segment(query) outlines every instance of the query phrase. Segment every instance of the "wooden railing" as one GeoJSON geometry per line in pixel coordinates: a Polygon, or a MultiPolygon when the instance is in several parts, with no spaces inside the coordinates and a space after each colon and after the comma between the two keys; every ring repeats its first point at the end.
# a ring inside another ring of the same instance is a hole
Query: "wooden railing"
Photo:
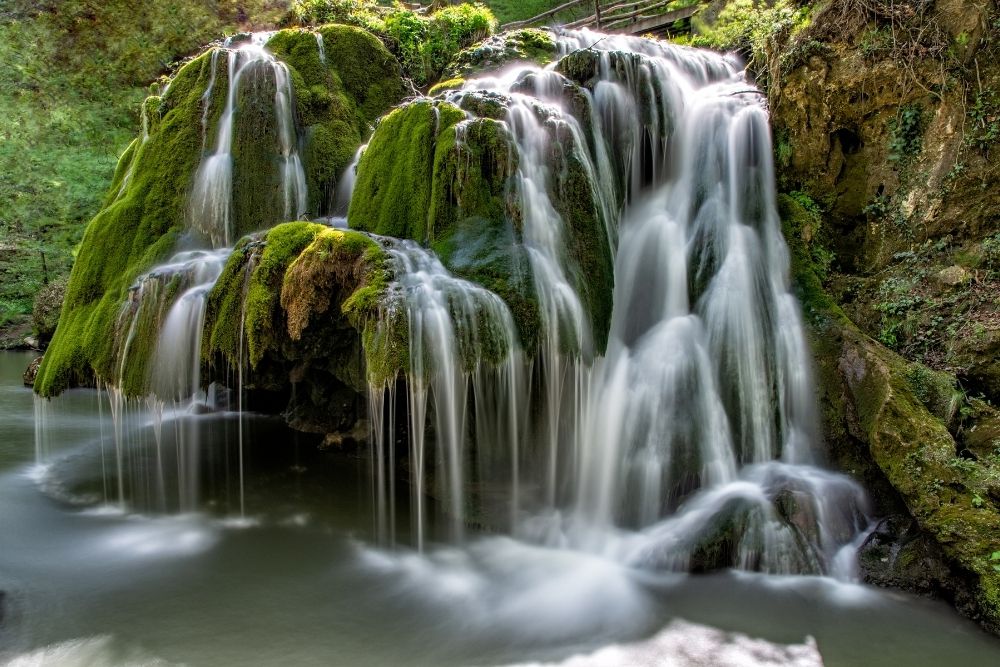
{"type": "Polygon", "coordinates": [[[601,0],[572,0],[531,18],[506,24],[501,29],[506,30],[521,28],[539,24],[559,13],[584,5],[594,6],[594,13],[587,17],[563,24],[567,28],[593,27],[599,30],[623,32],[638,34],[662,28],[693,16],[712,0],[699,0],[689,6],[667,11],[662,11],[672,4],[676,4],[677,0],[640,0],[628,2],[621,2],[603,7],[601,0]]]}
{"type": "Polygon", "coordinates": [[[501,26],[503,31],[526,27],[537,24],[553,16],[558,13],[571,9],[584,4],[594,4],[594,0],[571,0],[571,1],[553,8],[536,16],[524,20],[512,22],[501,26]]]}

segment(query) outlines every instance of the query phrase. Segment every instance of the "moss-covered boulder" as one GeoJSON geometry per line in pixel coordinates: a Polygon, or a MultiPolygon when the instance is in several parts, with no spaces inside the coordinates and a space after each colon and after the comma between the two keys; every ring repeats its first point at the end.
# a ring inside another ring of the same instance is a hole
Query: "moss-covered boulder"
{"type": "Polygon", "coordinates": [[[451,127],[465,118],[465,114],[451,103],[422,100],[395,109],[381,120],[359,163],[355,187],[348,218],[352,227],[381,235],[412,239],[422,243],[432,241],[434,226],[430,214],[435,160],[440,138],[451,127]]]}
{"type": "MultiPolygon", "coordinates": [[[[207,53],[185,65],[173,79],[157,108],[157,129],[144,141],[137,141],[124,156],[107,205],[88,226],[68,283],[63,310],[58,326],[35,383],[36,392],[50,397],[73,385],[92,382],[94,374],[112,381],[119,379],[115,353],[118,314],[130,286],[141,273],[173,251],[184,227],[187,193],[202,153],[202,98],[212,74],[212,57],[207,53]]],[[[152,348],[152,341],[140,341],[147,348],[152,348]]]]}
{"type": "Polygon", "coordinates": [[[548,30],[533,28],[527,28],[495,35],[459,52],[445,70],[443,79],[468,78],[487,70],[495,70],[505,65],[517,63],[531,63],[543,65],[553,61],[557,55],[557,48],[552,33],[548,30]]]}
{"type": "Polygon", "coordinates": [[[395,110],[381,122],[359,164],[355,194],[348,217],[352,227],[384,235],[412,239],[432,247],[450,271],[496,292],[511,308],[523,340],[531,342],[538,328],[538,315],[525,250],[521,244],[517,211],[512,196],[512,179],[517,166],[517,154],[503,124],[491,119],[468,119],[462,110],[447,102],[420,101],[395,110]]]}
{"type": "MultiPolygon", "coordinates": [[[[451,102],[424,99],[395,110],[382,120],[360,160],[357,180],[348,219],[352,227],[379,234],[415,240],[433,249],[452,273],[489,288],[504,299],[514,316],[524,347],[533,349],[540,327],[537,299],[523,236],[522,192],[518,188],[520,154],[506,121],[509,97],[466,89],[451,102]]],[[[604,350],[612,310],[613,274],[611,251],[593,180],[585,158],[586,140],[569,131],[555,110],[540,104],[534,111],[542,120],[541,129],[548,134],[545,158],[550,165],[547,192],[560,219],[566,250],[561,260],[591,319],[596,351],[604,350]]],[[[580,89],[567,81],[568,95],[580,89]]]]}
{"type": "Polygon", "coordinates": [[[388,280],[386,255],[379,245],[365,234],[302,221],[278,225],[265,234],[244,239],[233,252],[208,299],[203,347],[204,362],[214,367],[217,375],[242,372],[245,390],[270,393],[285,403],[284,414],[294,428],[325,433],[350,431],[363,413],[362,397],[368,386],[362,339],[366,329],[376,325],[388,280]]]}
{"type": "Polygon", "coordinates": [[[337,181],[351,160],[357,148],[368,135],[374,121],[398,103],[406,93],[400,65],[377,37],[360,28],[342,25],[324,25],[313,31],[287,29],[274,34],[266,47],[290,67],[295,92],[297,116],[305,127],[306,138],[303,159],[309,190],[309,210],[318,215],[328,215],[333,208],[337,181]]]}
{"type": "MultiPolygon", "coordinates": [[[[140,317],[141,326],[132,326],[137,313],[163,309],[159,294],[156,308],[130,302],[130,289],[139,276],[180,248],[206,244],[197,207],[188,205],[198,167],[215,151],[215,139],[228,91],[230,52],[215,47],[181,67],[162,95],[149,98],[143,106],[143,133],[123,154],[103,209],[88,226],[67,287],[63,314],[35,386],[40,395],[51,396],[73,385],[91,383],[95,375],[121,386],[128,394],[143,394],[147,389],[147,362],[155,348],[157,330],[152,315],[140,317]]],[[[376,37],[358,28],[332,25],[319,28],[325,53],[322,58],[316,33],[300,30],[284,30],[272,36],[267,47],[286,67],[292,90],[293,125],[308,187],[307,215],[322,216],[330,213],[337,182],[376,118],[400,100],[405,92],[400,65],[376,37]]],[[[274,225],[288,214],[281,182],[282,142],[275,118],[275,100],[280,87],[278,69],[264,60],[254,60],[240,77],[232,147],[231,232],[237,236],[274,225]]],[[[258,354],[266,327],[255,325],[248,332],[252,354],[258,354]]],[[[231,340],[219,348],[233,349],[231,340]]]]}

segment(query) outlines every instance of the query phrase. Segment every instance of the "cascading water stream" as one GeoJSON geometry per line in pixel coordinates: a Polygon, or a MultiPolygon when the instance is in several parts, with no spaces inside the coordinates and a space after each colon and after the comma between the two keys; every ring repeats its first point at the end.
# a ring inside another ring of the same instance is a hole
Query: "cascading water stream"
{"type": "MultiPolygon", "coordinates": [[[[522,243],[530,262],[542,325],[537,362],[519,351],[463,374],[459,338],[477,324],[452,305],[428,274],[429,259],[403,261],[396,250],[396,289],[405,294],[410,334],[409,431],[415,515],[423,517],[423,479],[448,480],[450,488],[436,492],[454,523],[489,511],[473,490],[482,475],[462,447],[513,471],[508,481],[516,534],[531,540],[606,554],[625,562],[684,570],[729,567],[786,573],[839,571],[838,554],[867,524],[865,493],[847,478],[812,467],[818,436],[808,349],[795,300],[788,288],[788,258],[776,210],[771,144],[766,110],[736,64],[725,57],[635,38],[603,36],[585,31],[561,35],[558,48],[566,56],[586,52],[596,74],[580,89],[555,68],[521,67],[499,76],[471,80],[447,97],[458,105],[468,95],[498,95],[507,109],[503,122],[517,157],[513,194],[523,219],[522,243]],[[614,303],[606,352],[596,355],[591,321],[566,254],[567,230],[557,199],[560,161],[575,160],[585,173],[614,258],[614,303]],[[587,104],[567,104],[567,89],[582,91],[587,104]],[[439,468],[425,471],[429,447],[438,452],[439,468]],[[482,435],[505,423],[503,440],[482,435]]],[[[384,467],[394,428],[377,387],[373,402],[377,456],[384,467]]],[[[379,479],[379,489],[391,488],[395,479],[379,479]]],[[[418,527],[417,547],[424,546],[424,528],[418,527]]]]}
{"type": "MultiPolygon", "coordinates": [[[[807,347],[796,304],[787,285],[788,259],[776,212],[767,112],[737,66],[725,57],[634,38],[602,36],[584,31],[560,36],[559,51],[578,68],[594,70],[576,81],[555,66],[514,68],[498,76],[470,80],[446,97],[460,106],[465,96],[488,95],[503,102],[502,126],[512,151],[509,205],[520,213],[517,225],[540,321],[538,349],[523,351],[511,310],[499,295],[449,273],[434,254],[412,242],[384,240],[394,277],[377,327],[405,327],[409,342],[404,421],[397,419],[396,385],[370,387],[378,536],[392,542],[396,534],[397,431],[407,432],[413,538],[419,549],[428,542],[429,498],[437,499],[449,519],[449,540],[462,541],[466,525],[508,525],[514,534],[535,542],[609,555],[623,562],[681,569],[733,567],[779,572],[827,572],[865,524],[863,492],[844,478],[811,467],[818,438],[807,347]],[[577,234],[563,202],[566,174],[576,168],[587,185],[574,195],[589,200],[613,265],[614,294],[605,348],[577,267],[566,248],[577,234]]],[[[118,500],[124,505],[131,453],[125,424],[145,411],[162,421],[166,400],[174,413],[208,401],[200,372],[206,298],[229,254],[225,250],[185,252],[139,279],[119,317],[118,374],[106,387],[115,429],[118,500]],[[121,392],[135,359],[133,346],[150,329],[160,332],[148,379],[154,396],[143,408],[121,392]]],[[[284,215],[300,218],[306,207],[305,176],[298,155],[288,68],[265,50],[263,36],[213,52],[201,123],[206,152],[195,176],[188,213],[192,227],[217,247],[233,241],[233,147],[242,81],[256,70],[273,79],[275,131],[284,215]],[[212,100],[225,61],[229,88],[209,143],[212,100]]],[[[177,428],[180,509],[197,508],[197,439],[177,428]]],[[[346,213],[362,148],[340,179],[333,211],[346,213]]],[[[241,317],[235,405],[242,415],[245,332],[241,317]]],[[[455,150],[461,151],[474,113],[456,127],[455,150]]],[[[240,416],[240,509],[244,510],[240,416]]],[[[158,460],[163,443],[158,423],[153,433],[158,460]]]]}
{"type": "MultiPolygon", "coordinates": [[[[501,368],[511,366],[520,352],[514,321],[505,303],[493,293],[477,285],[450,275],[435,256],[414,243],[407,241],[390,245],[389,252],[398,280],[394,285],[387,308],[399,308],[406,316],[405,323],[409,337],[408,405],[410,420],[415,538],[418,548],[423,547],[425,537],[424,480],[426,465],[425,431],[429,398],[433,397],[436,444],[440,462],[436,494],[447,499],[453,540],[460,541],[464,530],[464,492],[466,473],[469,390],[473,388],[472,399],[477,405],[488,398],[477,390],[481,383],[473,378],[482,370],[478,356],[486,349],[502,360],[501,368]]],[[[376,457],[380,465],[393,466],[386,438],[394,437],[392,427],[377,429],[375,435],[376,457]]],[[[392,498],[384,497],[394,481],[377,483],[378,506],[384,508],[392,504],[392,498]]],[[[382,388],[373,388],[373,409],[385,410],[382,388]]],[[[389,411],[394,411],[395,395],[389,387],[389,411]]],[[[382,326],[394,326],[392,318],[385,318],[382,326]]],[[[394,521],[383,519],[383,526],[391,525],[394,521]]],[[[506,405],[513,410],[514,401],[506,405]]]]}
{"type": "MultiPolygon", "coordinates": [[[[281,162],[280,173],[284,220],[298,219],[305,215],[307,206],[307,188],[304,170],[298,151],[298,142],[292,108],[293,92],[288,67],[265,49],[265,44],[271,33],[255,33],[250,41],[233,48],[226,42],[228,85],[224,108],[218,121],[214,145],[211,153],[204,156],[195,175],[189,210],[190,223],[217,247],[231,247],[234,241],[232,192],[234,173],[233,145],[240,92],[244,79],[265,67],[274,81],[274,110],[277,127],[277,152],[281,162]]],[[[217,75],[218,58],[216,50],[212,57],[212,75],[204,96],[203,130],[207,132],[208,112],[217,75]]]]}
{"type": "MultiPolygon", "coordinates": [[[[264,46],[272,33],[258,33],[236,47],[230,39],[211,53],[209,81],[201,97],[203,108],[201,119],[203,151],[208,147],[213,111],[213,97],[221,76],[220,65],[225,61],[228,82],[223,109],[219,110],[211,151],[207,153],[196,171],[188,208],[189,225],[218,250],[185,250],[137,279],[118,318],[116,347],[117,375],[97,385],[103,386],[112,421],[118,506],[126,509],[128,490],[159,499],[147,504],[160,512],[168,508],[164,484],[162,423],[165,415],[173,417],[227,407],[215,404],[218,393],[214,385],[206,392],[202,376],[202,338],[208,297],[229,256],[233,233],[233,144],[238,127],[241,94],[251,76],[263,75],[273,82],[274,130],[284,219],[302,218],[307,208],[307,187],[298,148],[293,106],[293,93],[288,67],[268,52],[264,46]],[[149,492],[130,468],[148,442],[134,434],[145,419],[150,421],[156,453],[157,491],[149,492]],[[151,393],[143,399],[129,397],[122,387],[146,385],[151,393]],[[135,377],[130,369],[148,367],[147,377],[135,377]],[[139,355],[150,357],[148,364],[137,364],[139,355]],[[155,345],[146,343],[152,334],[155,345]]],[[[181,512],[199,509],[199,464],[201,444],[198,423],[184,419],[176,426],[177,506],[181,512]]],[[[241,322],[239,367],[236,381],[239,445],[239,515],[245,516],[243,468],[243,352],[245,337],[241,322]]],[[[39,460],[44,460],[44,402],[40,408],[39,460]]],[[[148,137],[148,119],[143,111],[143,138],[136,150],[140,150],[148,137]]],[[[133,159],[120,190],[124,193],[137,157],[133,159]]]]}
{"type": "MultiPolygon", "coordinates": [[[[243,238],[234,249],[218,248],[255,225],[238,189],[264,174],[269,197],[257,229],[305,210],[290,82],[256,36],[250,45],[227,44],[193,67],[204,90],[179,86],[195,103],[191,136],[203,149],[175,254],[136,279],[109,330],[112,364],[100,358],[96,389],[35,401],[35,480],[48,499],[10,474],[25,463],[20,452],[2,451],[5,513],[0,608],[5,631],[28,629],[30,644],[14,645],[15,661],[154,662],[270,661],[459,664],[633,664],[638,662],[856,664],[879,650],[923,665],[952,650],[970,664],[990,661],[996,646],[960,652],[980,640],[925,604],[830,580],[857,581],[857,550],[871,533],[864,492],[847,477],[823,469],[807,341],[788,279],[788,253],[779,229],[767,112],[735,63],[721,56],[643,40],[581,32],[559,35],[560,61],[546,68],[519,65],[440,95],[467,112],[465,118],[437,100],[438,124],[430,129],[432,205],[420,243],[300,223],[243,238]],[[328,434],[322,446],[349,447],[364,437],[357,394],[367,363],[372,479],[359,479],[364,457],[319,451],[318,440],[245,410],[286,404],[285,420],[328,434]],[[234,158],[252,125],[271,151],[262,169],[248,175],[234,158]],[[237,609],[254,599],[260,627],[289,627],[286,641],[246,629],[237,609]],[[680,576],[729,569],[813,577],[680,576]],[[306,305],[312,324],[292,336],[293,309],[306,305]],[[585,267],[580,247],[597,240],[606,253],[585,267]],[[595,283],[608,287],[603,316],[595,315],[595,283]],[[368,521],[391,551],[364,544],[368,521]],[[793,652],[769,644],[816,634],[793,652]],[[724,628],[717,631],[681,623],[682,617],[724,628]],[[220,633],[237,638],[239,646],[220,646],[220,633]],[[488,184],[461,192],[469,177],[488,184]],[[129,649],[153,645],[161,657],[129,649]]],[[[325,224],[345,228],[357,170],[367,177],[363,146],[340,177],[325,224]]],[[[142,201],[128,184],[148,132],[145,125],[118,195],[142,201]]],[[[326,58],[322,34],[302,32],[303,44],[326,58]]]]}
{"type": "Polygon", "coordinates": [[[317,31],[315,35],[317,45],[318,53],[321,64],[326,65],[326,58],[325,45],[324,38],[322,33],[317,31]]]}

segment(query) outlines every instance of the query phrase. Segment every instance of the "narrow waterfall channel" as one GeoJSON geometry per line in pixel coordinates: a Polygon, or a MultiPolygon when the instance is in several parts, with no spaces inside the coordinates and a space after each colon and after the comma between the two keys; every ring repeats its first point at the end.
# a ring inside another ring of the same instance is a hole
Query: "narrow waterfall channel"
{"type": "MultiPolygon", "coordinates": [[[[583,30],[557,35],[558,60],[545,67],[520,63],[404,105],[452,105],[462,111],[449,146],[459,170],[505,169],[512,259],[500,285],[519,283],[537,307],[536,329],[525,335],[523,304],[461,272],[483,248],[474,243],[449,249],[426,240],[361,232],[351,204],[371,140],[324,184],[331,199],[316,208],[292,70],[266,47],[270,34],[242,36],[212,50],[197,92],[201,151],[184,204],[185,225],[163,263],[139,275],[116,313],[113,372],[50,401],[19,387],[24,355],[1,355],[0,424],[13,435],[0,439],[1,535],[16,537],[0,551],[0,659],[26,664],[606,665],[711,663],[723,656],[732,664],[988,664],[1000,647],[943,605],[859,584],[855,554],[875,521],[863,487],[824,465],[808,342],[788,277],[789,259],[777,212],[770,130],[763,98],[735,60],[719,54],[583,30]],[[258,350],[271,322],[249,317],[265,301],[290,312],[294,298],[312,299],[312,318],[347,329],[347,299],[336,280],[356,279],[375,250],[386,258],[376,273],[386,285],[354,348],[324,339],[294,339],[324,360],[329,387],[302,382],[306,361],[281,370],[295,378],[290,403],[258,350]],[[279,220],[310,227],[291,268],[328,270],[308,298],[286,272],[260,280],[258,269],[274,271],[269,226],[279,220]],[[359,414],[350,437],[363,442],[357,451],[339,451],[343,434],[288,429],[300,416],[299,392],[359,414]],[[242,132],[263,137],[267,187],[251,207],[240,203],[242,132]],[[483,121],[498,126],[500,167],[475,152],[483,121]],[[349,233],[373,247],[348,261],[321,243],[349,233]],[[390,356],[400,339],[406,364],[385,379],[366,361],[390,356]],[[587,264],[574,246],[585,231],[601,241],[587,264]],[[207,351],[221,335],[233,340],[228,366],[207,351]],[[238,315],[227,329],[209,326],[220,309],[238,315]],[[358,380],[357,397],[341,390],[339,371],[358,380]],[[239,286],[219,304],[211,295],[223,284],[239,286]],[[568,204],[584,209],[592,225],[583,229],[568,204]],[[608,299],[591,286],[605,280],[608,299]]],[[[333,42],[306,32],[324,70],[334,62],[333,42]]]]}

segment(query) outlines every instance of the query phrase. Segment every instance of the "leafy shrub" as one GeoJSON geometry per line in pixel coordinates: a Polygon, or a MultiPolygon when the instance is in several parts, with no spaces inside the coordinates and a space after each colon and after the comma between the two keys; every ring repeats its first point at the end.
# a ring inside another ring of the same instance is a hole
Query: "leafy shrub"
{"type": "Polygon", "coordinates": [[[912,159],[922,148],[922,136],[924,127],[923,110],[919,104],[910,104],[900,108],[896,118],[890,122],[889,160],[901,163],[905,163],[912,159]]]}
{"type": "Polygon", "coordinates": [[[992,273],[1000,272],[1000,231],[985,238],[981,243],[985,268],[992,273]]]}
{"type": "Polygon", "coordinates": [[[758,69],[762,69],[777,37],[784,34],[794,35],[810,24],[811,6],[796,7],[790,0],[778,0],[772,4],[759,0],[730,0],[719,14],[714,24],[710,26],[696,22],[697,33],[690,38],[690,45],[721,50],[747,52],[753,66],[758,69]]]}
{"type": "Polygon", "coordinates": [[[482,4],[463,4],[445,7],[428,16],[416,13],[398,5],[386,7],[371,0],[296,0],[292,9],[293,16],[300,23],[310,25],[334,22],[360,26],[378,35],[399,58],[407,74],[419,85],[425,85],[439,78],[445,67],[458,52],[496,32],[498,23],[490,10],[482,4]]]}
{"type": "Polygon", "coordinates": [[[987,150],[1000,139],[1000,93],[993,89],[989,88],[981,91],[977,94],[969,108],[968,113],[972,121],[971,126],[965,137],[968,144],[980,150],[987,150]]]}

